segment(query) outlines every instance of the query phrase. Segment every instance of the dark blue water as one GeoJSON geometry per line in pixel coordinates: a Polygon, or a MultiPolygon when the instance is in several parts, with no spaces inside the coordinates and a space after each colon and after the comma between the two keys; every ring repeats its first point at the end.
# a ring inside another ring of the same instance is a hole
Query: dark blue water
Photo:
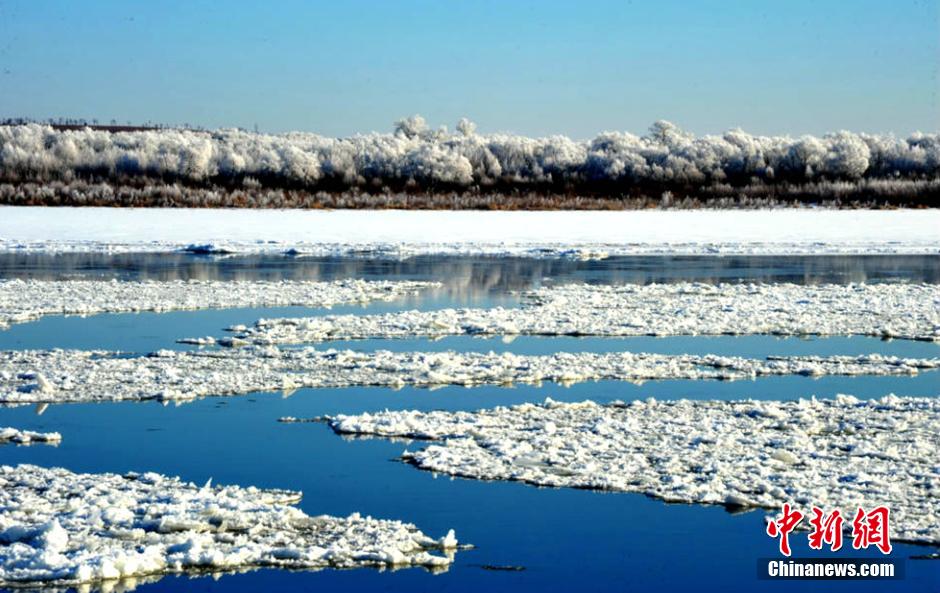
{"type": "MultiPolygon", "coordinates": [[[[293,572],[266,570],[212,578],[169,577],[140,587],[139,591],[377,590],[400,591],[515,591],[626,590],[935,591],[940,589],[940,561],[909,559],[936,549],[896,544],[892,556],[906,561],[906,579],[892,582],[757,581],[756,558],[776,556],[776,542],[764,534],[764,512],[730,514],[722,507],[671,505],[633,494],[537,488],[520,484],[453,479],[416,470],[395,460],[409,444],[378,439],[342,439],[321,424],[280,424],[276,418],[287,415],[301,417],[392,409],[473,409],[545,399],[605,401],[638,398],[791,398],[851,393],[866,398],[887,394],[940,395],[940,373],[924,373],[916,377],[777,377],[735,382],[657,381],[639,385],[615,382],[586,383],[564,388],[548,383],[542,386],[447,388],[437,390],[364,388],[301,390],[287,397],[279,393],[201,400],[178,406],[151,403],[79,404],[49,406],[40,416],[32,406],[0,409],[0,425],[62,432],[61,446],[0,447],[0,464],[26,462],[90,472],[156,471],[196,482],[232,483],[303,490],[302,508],[309,513],[343,515],[356,512],[411,521],[431,536],[441,536],[450,528],[476,549],[461,552],[448,572],[434,575],[420,569],[293,572]],[[519,572],[483,570],[482,565],[525,567],[519,572]]],[[[760,337],[585,339],[519,338],[507,345],[498,339],[382,340],[341,344],[356,348],[509,350],[519,352],[639,350],[657,352],[710,352],[751,356],[774,354],[888,353],[906,356],[939,356],[936,344],[859,338],[789,339],[760,337]]],[[[144,351],[171,346],[177,336],[219,335],[223,326],[274,314],[322,314],[310,310],[264,311],[255,309],[46,319],[0,332],[0,348],[52,347],[111,348],[144,351]]],[[[508,285],[468,282],[457,292],[447,287],[428,301],[412,301],[406,306],[422,308],[479,303],[511,303],[508,285]]],[[[682,276],[667,257],[660,262],[659,276],[682,276]]],[[[803,535],[793,535],[794,556],[809,556],[803,535]]],[[[924,275],[899,263],[902,279],[925,280],[924,275]]],[[[856,270],[866,265],[845,257],[833,267],[856,270]]],[[[749,278],[764,272],[741,264],[732,269],[749,278]]],[[[799,267],[789,257],[786,263],[764,262],[769,270],[799,267]]],[[[396,310],[402,303],[386,303],[354,311],[396,310]]],[[[476,261],[474,278],[489,278],[485,266],[476,261]]],[[[123,261],[122,275],[134,276],[133,262],[123,261]]],[[[613,271],[606,278],[630,277],[630,270],[613,271]]],[[[592,271],[594,282],[605,278],[603,271],[592,271]]],[[[160,262],[148,255],[147,265],[159,268],[160,262]]],[[[444,272],[460,267],[452,260],[444,272]]],[[[883,261],[875,272],[886,275],[883,261]]]]}

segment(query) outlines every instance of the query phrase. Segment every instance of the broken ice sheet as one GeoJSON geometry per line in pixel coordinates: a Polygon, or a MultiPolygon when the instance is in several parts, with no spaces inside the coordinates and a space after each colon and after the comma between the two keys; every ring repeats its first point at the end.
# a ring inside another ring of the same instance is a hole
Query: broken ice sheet
{"type": "Polygon", "coordinates": [[[13,279],[0,281],[0,330],[14,323],[33,321],[45,315],[86,315],[110,312],[166,311],[217,308],[292,306],[319,307],[375,301],[388,301],[433,287],[436,283],[409,281],[380,281],[346,280],[327,282],[299,281],[141,281],[119,281],[73,280],[51,281],[13,279]]]}
{"type": "Polygon", "coordinates": [[[439,337],[453,335],[631,336],[710,335],[858,335],[940,342],[940,284],[861,284],[808,286],[791,284],[721,284],[679,283],[669,284],[605,286],[571,285],[540,289],[523,294],[522,308],[450,309],[431,311],[407,311],[374,315],[338,315],[318,317],[260,319],[253,327],[239,328],[226,344],[285,344],[339,340],[381,338],[439,337]]]}
{"type": "Polygon", "coordinates": [[[338,434],[439,440],[403,454],[403,459],[421,469],[468,478],[519,481],[541,486],[586,488],[641,493],[672,502],[723,504],[739,507],[779,508],[785,503],[843,510],[843,516],[853,516],[855,508],[887,505],[891,513],[891,535],[895,540],[940,545],[940,434],[940,399],[889,396],[864,403],[849,395],[830,400],[770,401],[641,401],[603,405],[592,402],[527,404],[468,412],[386,411],[372,414],[340,415],[328,420],[338,434]]]}
{"type": "Polygon", "coordinates": [[[300,388],[331,388],[355,386],[412,386],[537,384],[547,380],[566,385],[584,381],[603,380],[641,381],[662,379],[723,380],[746,379],[774,375],[912,375],[940,367],[940,359],[905,359],[878,355],[850,356],[746,358],[709,355],[669,355],[625,352],[605,353],[559,353],[548,355],[519,355],[508,353],[409,352],[333,350],[319,350],[311,347],[281,349],[268,346],[251,346],[242,348],[205,351],[159,351],[146,356],[129,356],[107,351],[51,350],[0,351],[0,403],[9,404],[133,400],[181,401],[209,395],[234,395],[265,391],[289,391],[300,388]]]}
{"type": "Polygon", "coordinates": [[[426,536],[413,525],[393,520],[380,520],[355,514],[348,517],[310,516],[293,506],[302,496],[297,492],[228,486],[200,486],[157,474],[76,474],[63,469],[22,465],[14,467],[0,465],[0,586],[50,585],[60,587],[152,575],[198,572],[215,572],[264,567],[302,569],[421,566],[436,570],[447,569],[458,546],[453,530],[437,540],[426,536]]]}

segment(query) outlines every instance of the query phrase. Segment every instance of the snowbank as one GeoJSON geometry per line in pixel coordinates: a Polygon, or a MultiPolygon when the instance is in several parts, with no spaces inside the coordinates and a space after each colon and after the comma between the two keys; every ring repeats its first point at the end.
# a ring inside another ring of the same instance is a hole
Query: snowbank
{"type": "Polygon", "coordinates": [[[0,403],[15,403],[129,400],[186,400],[209,395],[233,395],[261,391],[290,391],[300,388],[376,386],[504,385],[550,381],[565,385],[592,380],[616,380],[635,381],[665,379],[730,380],[775,375],[911,375],[940,367],[940,359],[903,359],[879,356],[777,357],[764,360],[735,357],[629,353],[560,353],[544,356],[487,353],[356,352],[307,348],[282,350],[269,347],[249,347],[233,350],[184,352],[162,351],[146,356],[129,357],[116,352],[59,350],[45,351],[0,351],[0,403]]]}
{"type": "Polygon", "coordinates": [[[376,315],[345,315],[303,318],[261,319],[251,328],[234,328],[237,343],[276,344],[369,338],[441,337],[451,335],[520,335],[631,336],[776,334],[781,335],[859,335],[940,342],[940,286],[932,284],[878,284],[820,285],[768,284],[718,284],[678,283],[670,284],[604,286],[572,285],[540,289],[523,294],[523,308],[461,309],[398,312],[376,315]]]}
{"type": "Polygon", "coordinates": [[[901,398],[892,395],[865,403],[847,395],[831,400],[801,400],[797,402],[742,401],[692,401],[658,402],[654,400],[599,405],[593,402],[528,404],[470,412],[434,412],[394,411],[333,418],[330,424],[337,433],[441,440],[418,451],[405,451],[403,458],[421,469],[458,476],[490,480],[517,480],[541,486],[588,488],[642,493],[668,501],[776,508],[790,501],[800,507],[816,505],[830,511],[838,507],[849,518],[858,506],[869,508],[884,504],[890,508],[892,539],[933,544],[940,543],[940,499],[935,495],[940,484],[940,452],[936,429],[940,424],[940,398],[901,398]]]}
{"type": "Polygon", "coordinates": [[[190,572],[218,572],[255,567],[273,567],[299,569],[414,566],[444,569],[451,563],[457,543],[452,531],[438,540],[426,536],[413,525],[397,521],[379,520],[354,514],[346,518],[309,516],[291,505],[299,501],[301,493],[253,488],[200,486],[156,474],[76,474],[63,469],[24,465],[0,468],[0,586],[20,586],[37,583],[59,587],[149,575],[190,572]],[[446,555],[430,554],[436,549],[446,555]]]}
{"type": "Polygon", "coordinates": [[[668,254],[806,254],[940,253],[940,210],[826,210],[804,209],[742,211],[569,211],[507,212],[447,211],[369,211],[152,209],[0,207],[0,252],[111,251],[173,251],[192,245],[207,247],[209,251],[299,253],[322,255],[365,253],[371,256],[404,257],[420,254],[484,254],[547,257],[603,257],[609,255],[668,254]]]}

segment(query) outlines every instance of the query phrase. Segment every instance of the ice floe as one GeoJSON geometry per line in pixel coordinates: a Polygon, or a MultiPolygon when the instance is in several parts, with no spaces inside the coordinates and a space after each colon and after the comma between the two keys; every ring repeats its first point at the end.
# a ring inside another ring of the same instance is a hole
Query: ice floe
{"type": "Polygon", "coordinates": [[[301,569],[422,566],[442,570],[451,563],[457,544],[453,531],[436,540],[425,535],[413,525],[392,520],[380,520],[355,514],[348,517],[310,516],[293,506],[302,496],[297,492],[228,486],[197,485],[157,474],[76,474],[63,469],[22,465],[14,467],[0,465],[0,586],[24,586],[37,585],[62,587],[142,576],[193,572],[204,573],[263,567],[301,569]]]}
{"type": "Polygon", "coordinates": [[[778,508],[786,502],[843,510],[843,516],[852,516],[857,507],[889,506],[891,514],[891,535],[895,540],[940,544],[940,439],[940,398],[911,398],[890,396],[864,403],[851,396],[837,396],[834,400],[766,401],[641,401],[603,405],[592,402],[528,404],[470,412],[442,412],[393,411],[332,418],[330,424],[337,433],[439,440],[416,451],[406,451],[402,458],[422,469],[475,479],[520,481],[541,486],[586,488],[641,493],[672,502],[727,504],[732,506],[778,508]]]}
{"type": "Polygon", "coordinates": [[[110,312],[164,311],[215,308],[288,306],[329,307],[335,305],[391,300],[432,287],[435,283],[408,281],[380,281],[346,280],[327,282],[289,281],[146,281],[140,282],[79,280],[47,281],[14,279],[0,281],[0,330],[14,323],[31,321],[46,315],[85,315],[110,312]]]}
{"type": "Polygon", "coordinates": [[[865,284],[831,285],[674,283],[670,284],[604,286],[577,285],[543,288],[524,294],[522,308],[448,309],[429,311],[407,311],[375,315],[343,315],[303,318],[262,319],[250,328],[233,328],[236,340],[258,344],[279,344],[367,338],[441,337],[451,335],[513,335],[630,336],[775,334],[779,335],[861,335],[914,340],[940,341],[940,284],[865,284]]]}
{"type": "Polygon", "coordinates": [[[0,427],[0,444],[9,443],[13,443],[23,445],[37,443],[58,444],[62,439],[61,434],[57,432],[51,432],[47,433],[21,430],[10,427],[0,427]]]}
{"type": "Polygon", "coordinates": [[[245,348],[186,352],[164,350],[140,357],[106,351],[48,350],[0,351],[0,403],[136,400],[186,400],[208,395],[233,395],[259,391],[291,391],[298,388],[365,386],[421,386],[537,383],[547,381],[565,384],[594,380],[716,379],[731,380],[773,375],[910,375],[940,367],[940,359],[908,359],[878,355],[848,356],[743,358],[711,355],[668,355],[624,352],[606,353],[557,353],[549,355],[520,355],[509,353],[410,352],[297,349],[251,346],[245,348]]]}

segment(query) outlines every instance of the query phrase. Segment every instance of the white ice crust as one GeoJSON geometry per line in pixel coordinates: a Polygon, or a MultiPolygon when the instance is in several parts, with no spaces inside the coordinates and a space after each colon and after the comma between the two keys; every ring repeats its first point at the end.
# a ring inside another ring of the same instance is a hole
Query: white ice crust
{"type": "Polygon", "coordinates": [[[432,337],[455,335],[520,335],[631,336],[776,334],[781,335],[862,335],[889,338],[940,341],[940,284],[861,284],[833,285],[672,283],[668,284],[605,286],[573,285],[539,289],[524,295],[522,308],[456,309],[399,312],[376,315],[345,315],[310,318],[260,319],[254,326],[234,333],[238,343],[273,344],[312,342],[338,339],[432,337]]]}
{"type": "Polygon", "coordinates": [[[46,433],[16,429],[12,427],[0,427],[0,444],[9,443],[13,443],[21,445],[27,445],[35,443],[58,444],[62,439],[61,434],[57,432],[50,432],[46,433]]]}
{"type": "Polygon", "coordinates": [[[776,508],[789,501],[802,508],[814,504],[830,511],[838,507],[849,518],[859,506],[869,509],[882,504],[889,506],[892,539],[933,544],[940,543],[940,435],[940,398],[904,398],[891,395],[865,403],[850,396],[837,396],[834,400],[766,401],[641,401],[603,405],[592,402],[528,404],[470,412],[432,412],[398,411],[335,417],[330,423],[337,433],[440,440],[417,451],[405,451],[403,458],[422,469],[468,478],[521,481],[541,486],[586,488],[642,493],[668,501],[776,508]]]}
{"type": "Polygon", "coordinates": [[[755,359],[709,355],[667,355],[625,352],[607,353],[561,353],[533,356],[505,353],[409,352],[296,349],[280,349],[272,347],[249,347],[211,351],[159,351],[143,357],[105,351],[55,350],[0,351],[0,403],[8,404],[132,400],[182,401],[209,395],[234,395],[260,391],[292,391],[298,388],[365,386],[435,386],[555,382],[564,385],[593,380],[717,379],[722,380],[748,379],[772,375],[910,375],[940,367],[940,359],[908,359],[878,355],[778,357],[755,359]]]}
{"type": "Polygon", "coordinates": [[[833,210],[811,209],[695,211],[539,211],[493,212],[475,211],[317,210],[0,207],[0,252],[166,252],[201,245],[201,250],[249,253],[306,253],[316,255],[366,254],[370,257],[402,258],[420,254],[558,256],[597,258],[616,255],[699,254],[785,255],[794,254],[940,254],[940,210],[833,210]]]}
{"type": "Polygon", "coordinates": [[[0,465],[0,586],[21,586],[39,583],[58,587],[172,573],[218,572],[260,567],[275,567],[300,569],[421,566],[442,570],[451,563],[457,542],[452,531],[440,539],[431,539],[411,524],[362,516],[357,513],[347,517],[309,516],[292,505],[301,498],[298,492],[227,486],[200,486],[156,474],[76,474],[63,469],[22,465],[14,467],[0,465]]]}
{"type": "Polygon", "coordinates": [[[126,281],[63,280],[50,281],[13,279],[0,281],[0,330],[14,323],[31,321],[46,315],[86,315],[109,312],[165,311],[215,308],[286,306],[329,307],[335,305],[391,300],[429,288],[433,283],[405,281],[397,282],[385,281],[344,280],[329,282],[288,281],[126,281]]]}

